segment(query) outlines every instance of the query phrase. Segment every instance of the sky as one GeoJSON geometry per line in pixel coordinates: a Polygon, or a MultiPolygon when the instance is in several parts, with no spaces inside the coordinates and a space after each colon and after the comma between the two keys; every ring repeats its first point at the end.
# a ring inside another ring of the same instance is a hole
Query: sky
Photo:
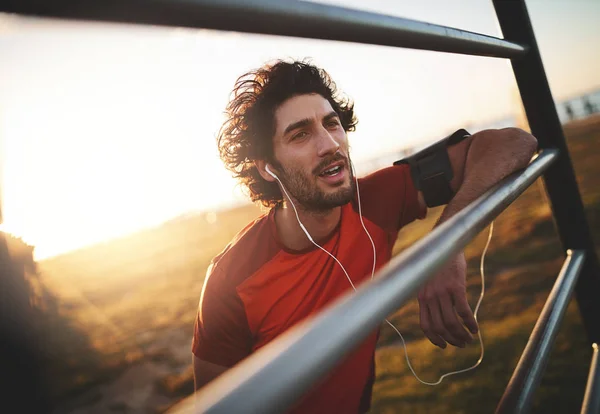
{"type": "MultiPolygon", "coordinates": [[[[386,153],[426,144],[466,125],[480,124],[513,114],[521,109],[510,64],[507,60],[336,42],[187,29],[40,19],[0,14],[0,149],[3,228],[36,246],[36,259],[40,259],[157,224],[186,212],[214,209],[245,199],[218,157],[215,140],[233,84],[238,76],[276,58],[307,58],[328,71],[342,91],[354,100],[359,122],[357,131],[350,135],[353,158],[357,164],[386,153]]],[[[596,0],[529,0],[527,4],[555,101],[566,99],[600,88],[600,56],[597,52],[600,39],[600,2],[596,0]]],[[[469,0],[383,1],[336,0],[329,3],[451,26],[502,38],[491,1],[469,0]]]]}

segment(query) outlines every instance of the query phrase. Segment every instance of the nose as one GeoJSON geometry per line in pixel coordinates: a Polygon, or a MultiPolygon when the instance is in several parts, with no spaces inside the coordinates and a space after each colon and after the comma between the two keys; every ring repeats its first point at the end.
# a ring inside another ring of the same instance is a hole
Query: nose
{"type": "Polygon", "coordinates": [[[327,155],[336,153],[340,147],[339,143],[331,133],[327,129],[323,128],[320,131],[318,142],[318,154],[320,158],[327,155]]]}

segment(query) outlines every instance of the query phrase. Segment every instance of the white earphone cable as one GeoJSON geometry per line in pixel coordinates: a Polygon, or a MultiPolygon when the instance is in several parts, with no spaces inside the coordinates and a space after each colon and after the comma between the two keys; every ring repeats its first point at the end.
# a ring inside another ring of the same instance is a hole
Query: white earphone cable
{"type": "MultiPolygon", "coordinates": [[[[409,360],[405,341],[402,335],[399,331],[389,320],[384,319],[394,330],[400,337],[402,341],[406,359],[409,368],[417,380],[426,385],[434,386],[440,384],[446,377],[457,374],[466,372],[474,369],[481,364],[484,356],[484,346],[481,334],[481,329],[477,330],[481,349],[480,357],[473,366],[444,374],[435,382],[429,382],[421,380],[414,370],[409,360]]],[[[303,231],[311,243],[326,253],[338,263],[346,276],[352,288],[356,291],[356,288],[345,268],[337,258],[314,241],[300,219],[296,207],[281,181],[267,166],[266,171],[277,180],[293,208],[298,222],[303,231]]],[[[491,222],[488,238],[482,254],[480,265],[480,270],[482,282],[481,293],[474,311],[474,318],[478,323],[478,312],[484,296],[485,290],[484,263],[485,256],[489,246],[493,232],[493,222],[491,222]]],[[[361,224],[371,243],[373,251],[373,261],[371,279],[373,279],[376,265],[376,251],[374,242],[363,221],[358,180],[354,169],[354,165],[350,162],[356,185],[358,204],[359,216],[361,224]]]]}

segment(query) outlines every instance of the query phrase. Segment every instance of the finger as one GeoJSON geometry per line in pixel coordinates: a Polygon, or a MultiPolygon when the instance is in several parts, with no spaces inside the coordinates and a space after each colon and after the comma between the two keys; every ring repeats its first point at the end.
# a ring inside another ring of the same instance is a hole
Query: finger
{"type": "Polygon", "coordinates": [[[446,328],[444,324],[440,309],[439,300],[428,301],[428,307],[431,318],[433,332],[438,335],[447,342],[455,346],[461,346],[463,342],[452,335],[446,328]]]}
{"type": "Polygon", "coordinates": [[[442,316],[445,328],[453,337],[460,341],[463,347],[466,343],[471,343],[473,339],[472,335],[464,328],[458,317],[452,302],[450,295],[443,295],[439,297],[442,316]]]}
{"type": "Polygon", "coordinates": [[[473,313],[469,305],[467,300],[466,293],[463,292],[459,293],[455,293],[453,296],[454,306],[457,313],[467,328],[473,334],[477,334],[478,330],[478,325],[473,313]]]}
{"type": "Polygon", "coordinates": [[[431,319],[429,313],[427,303],[419,298],[419,305],[420,313],[419,311],[420,323],[421,327],[425,335],[430,341],[433,344],[443,349],[446,349],[446,344],[438,335],[433,332],[432,327],[431,319]]]}

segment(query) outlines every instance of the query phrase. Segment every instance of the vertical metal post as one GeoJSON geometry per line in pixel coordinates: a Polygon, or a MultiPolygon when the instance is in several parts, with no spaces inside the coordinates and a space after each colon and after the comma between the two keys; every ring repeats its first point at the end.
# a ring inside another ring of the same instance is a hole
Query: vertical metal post
{"type": "Polygon", "coordinates": [[[493,0],[494,5],[503,35],[506,40],[528,45],[530,49],[525,57],[512,59],[511,62],[528,120],[533,134],[538,140],[540,148],[557,148],[560,152],[558,161],[547,170],[543,177],[544,184],[549,198],[555,222],[564,251],[571,250],[585,250],[586,260],[576,287],[576,297],[585,329],[590,343],[600,342],[600,324],[596,318],[600,313],[600,302],[597,298],[600,293],[600,269],[571,160],[564,135],[547,79],[527,9],[524,0],[493,0]]]}

